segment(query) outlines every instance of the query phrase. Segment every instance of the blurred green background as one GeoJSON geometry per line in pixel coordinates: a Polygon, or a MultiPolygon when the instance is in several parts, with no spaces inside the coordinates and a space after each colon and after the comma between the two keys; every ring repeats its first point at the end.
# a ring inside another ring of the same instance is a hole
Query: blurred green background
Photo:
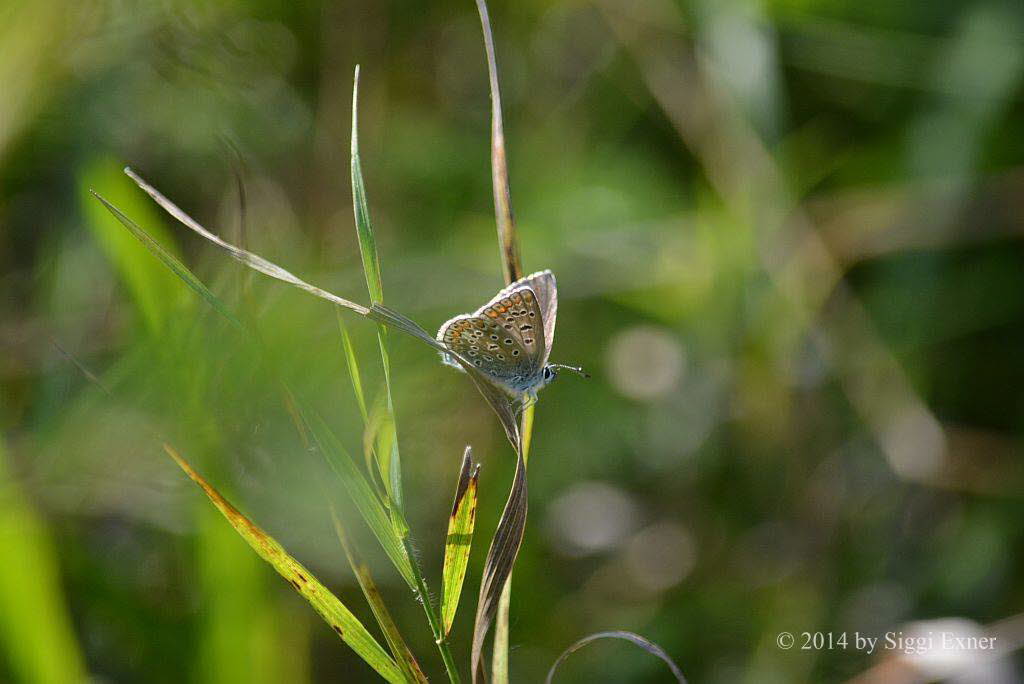
{"type": "MultiPolygon", "coordinates": [[[[776,647],[777,633],[913,631],[927,619],[996,635],[1000,657],[967,662],[981,682],[1018,682],[1024,627],[1024,240],[1024,7],[1010,0],[945,2],[528,0],[491,7],[504,94],[512,192],[526,270],[555,269],[562,299],[553,360],[584,365],[592,380],[565,375],[540,395],[530,467],[530,521],[515,577],[511,623],[511,680],[536,683],[566,645],[595,630],[632,629],[663,645],[693,682],[927,681],[956,675],[940,658],[776,647]]],[[[352,67],[362,63],[361,149],[389,305],[432,329],[453,314],[477,308],[501,286],[489,174],[489,103],[478,16],[470,0],[301,2],[0,2],[0,680],[22,682],[373,682],[371,672],[245,544],[158,448],[164,437],[372,624],[331,528],[327,500],[342,506],[409,641],[433,679],[443,678],[422,613],[336,490],[324,491],[322,463],[302,449],[275,380],[279,373],[324,413],[352,451],[360,452],[361,428],[330,306],[244,269],[167,218],[119,172],[128,163],[206,225],[313,282],[361,303],[367,301],[352,221],[348,160],[352,67]],[[235,310],[257,322],[265,357],[160,265],[87,194],[94,187],[183,258],[235,310]],[[69,358],[96,374],[106,395],[69,358]]],[[[483,463],[477,536],[453,645],[465,672],[482,557],[508,491],[514,460],[495,420],[467,381],[420,344],[394,337],[393,378],[409,515],[432,588],[438,588],[442,542],[463,445],[483,463]]],[[[556,682],[666,682],[664,665],[624,643],[603,641],[569,658],[556,682]]],[[[350,320],[371,394],[381,386],[372,324],[350,320]]]]}

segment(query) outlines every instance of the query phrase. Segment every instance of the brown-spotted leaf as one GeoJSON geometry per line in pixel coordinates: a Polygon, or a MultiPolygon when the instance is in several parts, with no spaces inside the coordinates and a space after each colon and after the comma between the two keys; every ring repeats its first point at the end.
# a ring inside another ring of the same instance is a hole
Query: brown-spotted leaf
{"type": "Polygon", "coordinates": [[[477,504],[477,489],[479,465],[473,466],[471,447],[466,446],[452,510],[449,520],[445,548],[442,579],[443,591],[441,608],[444,633],[449,635],[457,609],[467,569],[475,523],[477,504]]]}

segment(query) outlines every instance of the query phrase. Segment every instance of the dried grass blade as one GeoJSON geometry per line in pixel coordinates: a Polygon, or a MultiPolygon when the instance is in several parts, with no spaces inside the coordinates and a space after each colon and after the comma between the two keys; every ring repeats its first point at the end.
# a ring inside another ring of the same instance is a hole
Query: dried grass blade
{"type": "Polygon", "coordinates": [[[686,684],[686,680],[680,669],[662,648],[641,636],[627,631],[608,631],[592,634],[581,639],[570,646],[558,657],[550,669],[544,684],[551,684],[555,671],[564,660],[571,654],[587,644],[597,640],[609,638],[620,639],[633,643],[649,653],[659,658],[667,664],[676,680],[680,684],[686,684]]]}
{"type": "Polygon", "coordinates": [[[500,596],[513,568],[524,535],[528,502],[526,468],[522,453],[517,449],[517,466],[510,494],[490,547],[485,564],[476,614],[471,654],[472,675],[474,683],[483,675],[482,660],[484,641],[498,608],[500,596]]]}
{"type": "Polygon", "coordinates": [[[165,444],[164,449],[191,479],[202,488],[208,497],[235,529],[260,557],[268,563],[300,593],[342,639],[347,644],[384,679],[395,684],[405,683],[406,679],[397,665],[356,617],[322,584],[275,540],[241,513],[201,476],[171,447],[165,444]]]}
{"type": "Polygon", "coordinates": [[[488,69],[492,109],[491,153],[492,169],[492,180],[496,222],[505,280],[507,285],[521,278],[523,274],[511,202],[500,94],[494,44],[487,6],[485,0],[476,0],[483,33],[488,69]]]}
{"type": "Polygon", "coordinates": [[[442,576],[443,592],[441,608],[443,625],[445,635],[449,634],[455,617],[467,569],[475,523],[477,504],[477,492],[479,465],[474,466],[472,462],[472,448],[467,446],[465,451],[447,532],[442,576]]]}
{"type": "Polygon", "coordinates": [[[225,241],[205,228],[135,173],[131,168],[125,167],[125,173],[162,208],[184,225],[224,250],[238,261],[255,270],[304,290],[316,296],[364,315],[370,311],[365,307],[340,297],[304,281],[277,265],[253,253],[231,244],[225,241]]]}

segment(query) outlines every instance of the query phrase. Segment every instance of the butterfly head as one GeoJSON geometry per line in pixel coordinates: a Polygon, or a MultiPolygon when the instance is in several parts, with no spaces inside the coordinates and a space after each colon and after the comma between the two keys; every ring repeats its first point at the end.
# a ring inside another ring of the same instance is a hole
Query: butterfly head
{"type": "Polygon", "coordinates": [[[557,378],[558,372],[561,369],[572,371],[584,378],[590,377],[582,368],[559,364],[546,364],[542,371],[542,387],[548,385],[557,378]]]}

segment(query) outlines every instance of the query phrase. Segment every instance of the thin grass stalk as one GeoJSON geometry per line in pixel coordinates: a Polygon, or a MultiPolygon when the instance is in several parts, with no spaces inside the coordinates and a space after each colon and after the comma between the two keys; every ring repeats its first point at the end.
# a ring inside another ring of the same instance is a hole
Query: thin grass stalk
{"type": "Polygon", "coordinates": [[[523,276],[518,239],[516,233],[511,201],[505,142],[501,109],[501,100],[493,39],[486,0],[475,0],[480,17],[486,51],[492,109],[491,126],[491,147],[492,181],[498,238],[506,284],[510,284],[523,276]]]}
{"type": "MultiPolygon", "coordinates": [[[[497,230],[504,277],[506,286],[523,277],[518,237],[512,207],[503,122],[500,90],[493,37],[486,0],[475,0],[480,18],[486,55],[492,108],[491,115],[491,146],[492,182],[497,230]]],[[[495,634],[492,655],[492,678],[495,684],[508,684],[508,625],[512,578],[511,571],[501,593],[495,618],[495,634]]],[[[523,413],[520,431],[521,441],[519,446],[524,466],[527,461],[532,432],[534,406],[530,406],[523,413]]]]}

